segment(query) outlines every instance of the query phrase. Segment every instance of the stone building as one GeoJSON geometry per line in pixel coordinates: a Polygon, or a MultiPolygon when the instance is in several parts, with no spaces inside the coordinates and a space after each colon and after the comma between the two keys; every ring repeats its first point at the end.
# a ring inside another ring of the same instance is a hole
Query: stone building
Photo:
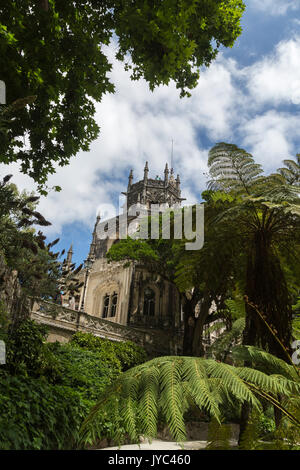
{"type": "MultiPolygon", "coordinates": [[[[109,320],[124,325],[141,328],[149,328],[179,331],[181,327],[181,308],[179,294],[175,287],[156,273],[150,273],[141,264],[134,262],[129,265],[123,262],[114,262],[108,263],[105,255],[113,243],[117,243],[120,235],[120,225],[121,215],[104,222],[104,226],[107,230],[105,237],[99,237],[99,228],[102,220],[98,214],[95,225],[86,266],[81,275],[84,284],[76,308],[91,315],[109,320]],[[116,237],[110,236],[109,226],[116,227],[116,237]]],[[[143,179],[133,183],[133,170],[129,174],[127,191],[123,193],[126,197],[125,211],[127,227],[134,231],[138,226],[138,216],[142,214],[147,215],[150,210],[150,206],[154,204],[169,208],[180,207],[182,201],[179,174],[175,179],[173,169],[169,170],[166,163],[163,177],[149,178],[149,172],[148,163],[146,162],[143,179]],[[132,207],[139,209],[132,214],[132,207]]],[[[71,264],[72,252],[68,251],[68,259],[71,264]]]]}

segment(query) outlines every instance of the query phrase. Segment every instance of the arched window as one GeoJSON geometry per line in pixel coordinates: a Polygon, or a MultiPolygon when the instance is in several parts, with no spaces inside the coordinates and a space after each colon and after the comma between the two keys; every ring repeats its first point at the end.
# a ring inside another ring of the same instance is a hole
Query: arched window
{"type": "Polygon", "coordinates": [[[144,291],[144,305],[143,314],[147,316],[154,316],[155,314],[155,294],[153,290],[147,287],[144,291]]]}
{"type": "Polygon", "coordinates": [[[106,294],[104,298],[103,307],[102,318],[107,318],[108,316],[109,306],[109,302],[110,298],[108,294],[106,294]]]}
{"type": "Polygon", "coordinates": [[[115,292],[114,292],[111,299],[111,300],[110,317],[114,317],[116,316],[116,312],[118,299],[118,294],[115,292]]]}

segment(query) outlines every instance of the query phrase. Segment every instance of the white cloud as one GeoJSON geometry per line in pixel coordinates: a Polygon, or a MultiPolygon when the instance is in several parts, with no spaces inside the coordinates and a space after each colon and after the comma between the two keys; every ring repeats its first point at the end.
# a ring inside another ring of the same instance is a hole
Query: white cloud
{"type": "Polygon", "coordinates": [[[300,7],[300,0],[248,0],[248,5],[260,11],[276,16],[281,15],[285,15],[288,10],[298,10],[300,7]]]}
{"type": "Polygon", "coordinates": [[[244,124],[239,131],[245,136],[243,140],[244,147],[250,149],[255,156],[258,163],[261,163],[266,171],[272,171],[281,166],[282,160],[294,154],[293,143],[297,137],[298,131],[300,127],[300,115],[293,115],[286,113],[270,110],[263,114],[258,116],[244,124]]]}
{"type": "Polygon", "coordinates": [[[244,72],[247,77],[249,90],[254,100],[258,103],[271,103],[275,105],[286,103],[287,104],[300,104],[300,38],[299,36],[292,39],[280,42],[277,46],[272,54],[255,63],[250,67],[245,68],[244,72]]]}
{"type": "MultiPolygon", "coordinates": [[[[268,170],[275,170],[283,159],[294,154],[300,121],[300,116],[273,107],[291,103],[291,92],[293,80],[300,80],[300,38],[294,38],[279,44],[273,53],[249,67],[240,68],[235,61],[226,59],[221,55],[208,69],[202,72],[199,84],[190,98],[181,99],[174,85],[160,87],[152,93],[144,81],[132,82],[120,63],[113,61],[112,81],[116,84],[116,94],[106,95],[96,107],[96,119],[101,129],[100,137],[91,145],[90,153],[79,153],[66,168],[57,167],[57,173],[49,178],[49,186],[59,185],[63,190],[59,193],[51,192],[47,198],[41,198],[39,210],[54,224],[46,231],[50,235],[59,234],[65,225],[76,222],[92,228],[97,209],[109,216],[109,208],[120,192],[126,190],[127,182],[126,175],[130,168],[134,169],[135,180],[142,178],[145,159],[149,162],[150,176],[155,177],[157,173],[162,176],[166,160],[170,165],[171,139],[174,139],[174,152],[175,172],[180,174],[183,192],[188,204],[195,202],[205,187],[207,167],[207,154],[210,146],[219,141],[232,142],[244,147],[268,170]]],[[[20,188],[32,189],[32,180],[17,172],[16,164],[9,167],[1,166],[0,172],[5,174],[12,171],[16,176],[14,180],[20,188]]]]}

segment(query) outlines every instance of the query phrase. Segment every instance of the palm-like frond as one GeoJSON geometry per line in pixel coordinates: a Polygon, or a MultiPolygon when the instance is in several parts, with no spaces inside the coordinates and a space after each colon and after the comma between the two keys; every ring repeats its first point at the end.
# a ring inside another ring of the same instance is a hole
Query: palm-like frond
{"type": "Polygon", "coordinates": [[[249,193],[252,187],[259,184],[264,181],[261,165],[255,163],[252,155],[244,150],[239,148],[235,145],[222,142],[215,145],[209,152],[208,164],[210,174],[212,179],[209,183],[209,189],[218,190],[225,190],[245,193],[249,193]]]}
{"type": "Polygon", "coordinates": [[[90,442],[94,439],[104,437],[100,427],[104,414],[136,442],[139,435],[143,435],[151,438],[156,435],[159,416],[167,424],[174,439],[178,441],[184,440],[185,436],[184,414],[191,402],[213,418],[220,422],[222,415],[222,409],[231,401],[247,402],[252,405],[253,409],[261,410],[260,395],[275,402],[278,392],[290,397],[296,390],[291,386],[292,380],[281,375],[270,375],[258,370],[233,366],[205,358],[169,356],[157,358],[127,371],[118,378],[114,385],[105,391],[99,401],[83,424],[81,431],[81,439],[85,442],[90,442]]]}
{"type": "Polygon", "coordinates": [[[296,154],[296,161],[292,160],[288,160],[288,159],[283,161],[285,167],[281,168],[277,170],[279,174],[283,177],[288,184],[299,186],[300,184],[300,154],[296,154]]]}
{"type": "Polygon", "coordinates": [[[281,359],[275,356],[256,346],[251,346],[239,345],[234,347],[232,353],[235,360],[250,362],[252,363],[253,367],[258,368],[261,370],[270,374],[279,374],[287,379],[297,381],[299,377],[294,367],[281,359]]]}

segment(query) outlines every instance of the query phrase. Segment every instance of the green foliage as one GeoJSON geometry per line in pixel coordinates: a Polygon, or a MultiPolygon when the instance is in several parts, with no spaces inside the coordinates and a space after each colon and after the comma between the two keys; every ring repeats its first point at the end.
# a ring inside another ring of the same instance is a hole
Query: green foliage
{"type": "Polygon", "coordinates": [[[8,329],[9,325],[9,318],[5,304],[1,299],[0,301],[0,339],[2,340],[6,340],[7,338],[8,329]]]}
{"type": "Polygon", "coordinates": [[[300,340],[300,298],[299,296],[296,302],[293,306],[293,311],[294,317],[292,322],[293,334],[293,335],[296,340],[300,340]]]}
{"type": "Polygon", "coordinates": [[[46,374],[48,370],[55,366],[55,361],[45,344],[45,342],[48,332],[48,328],[44,325],[40,325],[29,319],[27,319],[20,324],[17,329],[10,332],[7,342],[7,369],[13,373],[25,373],[37,377],[46,374]]]}
{"type": "MultiPolygon", "coordinates": [[[[267,326],[270,325],[286,349],[290,348],[292,336],[291,327],[291,299],[288,283],[287,272],[290,278],[294,277],[297,285],[296,269],[291,266],[299,266],[300,254],[299,247],[300,207],[298,186],[292,185],[279,174],[264,176],[261,166],[256,163],[252,155],[232,144],[218,143],[209,152],[208,165],[211,178],[210,189],[217,191],[216,196],[223,196],[216,201],[216,197],[212,196],[209,204],[217,209],[210,221],[225,249],[227,243],[231,248],[231,257],[234,268],[232,273],[234,280],[240,284],[242,291],[246,296],[246,326],[244,337],[245,343],[260,345],[276,355],[283,357],[284,353],[278,342],[267,326]],[[231,246],[233,238],[235,247],[231,246]],[[262,316],[257,313],[262,312],[262,316]]],[[[217,243],[208,240],[212,250],[217,243]]]]}
{"type": "Polygon", "coordinates": [[[245,318],[241,317],[234,321],[231,329],[222,333],[212,344],[208,349],[208,355],[213,357],[219,360],[225,360],[231,352],[233,346],[241,341],[243,332],[245,328],[245,318]]]}
{"type": "Polygon", "coordinates": [[[116,433],[121,442],[126,432],[135,441],[140,434],[151,437],[156,436],[158,416],[167,424],[174,440],[185,440],[185,432],[184,415],[192,403],[216,420],[221,423],[223,411],[229,402],[236,401],[240,403],[247,402],[257,411],[262,411],[262,406],[258,397],[262,394],[272,400],[279,394],[289,397],[300,391],[300,384],[283,376],[269,375],[254,369],[243,367],[236,367],[208,359],[187,357],[160,357],[129,370],[121,375],[111,386],[106,389],[84,423],[81,432],[82,441],[91,443],[103,436],[100,424],[104,413],[122,432],[116,433]]]}
{"type": "Polygon", "coordinates": [[[125,68],[132,70],[131,79],[136,80],[143,77],[149,84],[151,90],[161,84],[167,84],[173,79],[183,95],[188,94],[187,90],[195,87],[198,81],[200,66],[208,66],[214,60],[221,45],[231,47],[241,32],[240,20],[245,7],[242,0],[219,1],[207,0],[201,2],[194,0],[178,2],[174,0],[160,1],[139,0],[118,2],[113,0],[94,1],[46,0],[42,2],[25,1],[15,2],[10,0],[3,3],[0,8],[0,62],[1,78],[7,84],[7,102],[11,103],[18,99],[35,95],[35,100],[18,109],[14,109],[1,139],[0,152],[0,162],[21,161],[21,170],[32,177],[44,188],[48,174],[54,173],[56,165],[62,166],[68,164],[71,157],[81,150],[87,151],[91,142],[98,136],[99,128],[94,119],[95,102],[100,102],[104,94],[114,92],[114,87],[109,78],[111,67],[106,47],[116,34],[116,58],[125,62],[125,68]],[[25,144],[22,139],[26,133],[28,137],[25,144]]]}
{"type": "Polygon", "coordinates": [[[279,374],[288,379],[292,381],[297,381],[299,378],[299,372],[293,364],[288,364],[284,361],[271,354],[260,348],[253,346],[238,345],[234,347],[232,353],[234,360],[239,362],[243,361],[251,364],[255,368],[268,373],[273,374],[279,374]]]}
{"type": "Polygon", "coordinates": [[[33,297],[38,296],[48,296],[53,295],[57,289],[57,280],[59,273],[56,261],[56,255],[51,250],[51,243],[47,247],[44,242],[46,238],[39,229],[38,234],[32,226],[46,226],[51,225],[40,213],[36,211],[36,206],[39,198],[33,194],[28,194],[24,192],[20,194],[16,186],[10,183],[11,175],[7,175],[0,183],[0,252],[3,253],[7,266],[11,269],[17,271],[18,279],[22,288],[22,292],[33,297]]]}
{"type": "Polygon", "coordinates": [[[102,358],[116,367],[120,367],[124,371],[131,367],[138,365],[146,360],[146,354],[143,348],[130,341],[122,342],[115,342],[95,336],[89,333],[76,332],[72,337],[71,344],[77,345],[86,350],[97,352],[102,355],[102,358]]]}
{"type": "Polygon", "coordinates": [[[300,184],[300,154],[296,154],[296,161],[292,160],[284,160],[285,167],[277,169],[278,172],[284,179],[286,181],[290,184],[299,186],[300,184]]]}
{"type": "Polygon", "coordinates": [[[43,449],[48,450],[69,449],[74,447],[74,443],[77,438],[79,426],[89,409],[89,403],[85,403],[80,394],[69,387],[49,385],[46,380],[39,378],[26,377],[22,375],[14,376],[0,371],[0,450],[36,450],[43,449]]]}
{"type": "MultiPolygon", "coordinates": [[[[123,370],[145,360],[145,353],[141,348],[129,342],[120,344],[96,338],[89,334],[77,333],[72,342],[66,344],[46,343],[47,329],[44,325],[39,325],[29,319],[20,324],[18,328],[5,337],[7,349],[7,364],[0,367],[0,449],[72,449],[78,440],[78,432],[84,418],[108,385],[114,382],[123,370]]],[[[104,413],[99,424],[102,434],[108,437],[114,433],[115,421],[111,421],[104,413]]]]}
{"type": "Polygon", "coordinates": [[[82,399],[87,400],[92,404],[96,401],[99,395],[107,384],[111,383],[121,372],[121,368],[120,363],[117,358],[114,360],[114,355],[108,356],[101,351],[93,351],[85,350],[75,345],[71,344],[61,345],[57,343],[47,345],[54,356],[57,363],[57,368],[54,374],[48,376],[48,380],[55,384],[66,386],[79,393],[82,399]]]}
{"type": "Polygon", "coordinates": [[[259,434],[260,436],[259,427],[259,415],[257,412],[253,412],[250,417],[247,424],[246,428],[241,437],[239,445],[240,450],[258,450],[259,448],[259,434]]]}

